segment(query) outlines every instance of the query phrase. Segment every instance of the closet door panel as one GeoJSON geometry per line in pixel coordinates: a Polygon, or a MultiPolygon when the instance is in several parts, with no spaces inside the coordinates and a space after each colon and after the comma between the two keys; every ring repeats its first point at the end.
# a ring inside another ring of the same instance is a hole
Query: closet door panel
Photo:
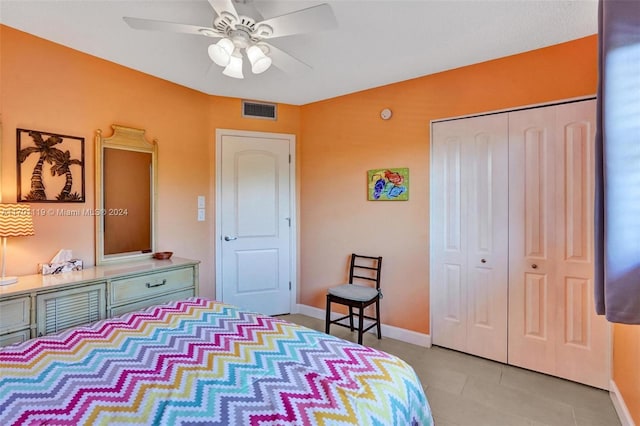
{"type": "Polygon", "coordinates": [[[553,278],[553,259],[556,254],[553,238],[555,223],[554,207],[555,187],[554,162],[555,152],[554,111],[550,108],[540,108],[509,113],[509,319],[509,363],[542,372],[551,373],[555,370],[555,355],[554,346],[556,325],[554,321],[556,314],[556,283],[553,278]]]}
{"type": "Polygon", "coordinates": [[[432,138],[431,219],[431,289],[432,307],[431,314],[433,343],[439,345],[462,351],[466,351],[466,326],[467,322],[466,289],[467,266],[466,249],[466,223],[462,215],[467,203],[462,197],[463,163],[463,152],[464,138],[452,124],[447,122],[434,126],[432,138]]]}
{"type": "Polygon", "coordinates": [[[507,114],[494,115],[439,123],[433,125],[431,201],[432,205],[431,230],[432,275],[431,286],[432,302],[433,343],[500,361],[506,361],[507,309],[507,257],[508,189],[507,114]]]}
{"type": "Polygon", "coordinates": [[[610,327],[603,317],[595,315],[593,296],[594,232],[593,226],[595,101],[582,101],[437,123],[432,126],[431,235],[431,303],[433,343],[499,361],[606,389],[610,378],[610,327]]]}
{"type": "Polygon", "coordinates": [[[508,275],[508,114],[496,114],[467,120],[470,139],[467,145],[469,164],[467,171],[466,190],[468,201],[467,219],[468,225],[468,310],[469,314],[468,331],[468,352],[502,362],[507,361],[507,309],[508,275]]]}
{"type": "Polygon", "coordinates": [[[610,375],[608,355],[608,327],[604,319],[596,315],[593,303],[593,225],[595,101],[571,103],[510,113],[510,188],[509,333],[509,363],[598,387],[607,388],[610,375]]]}
{"type": "Polygon", "coordinates": [[[560,163],[556,175],[558,185],[556,211],[557,222],[556,242],[558,249],[556,277],[560,285],[556,290],[556,297],[558,301],[557,370],[559,376],[602,388],[607,388],[610,375],[608,353],[608,325],[604,318],[595,314],[593,295],[594,261],[593,257],[594,223],[593,209],[594,201],[594,179],[595,101],[589,101],[556,106],[556,132],[557,146],[556,157],[560,163]]]}
{"type": "Polygon", "coordinates": [[[524,335],[528,338],[537,339],[548,342],[549,324],[547,311],[548,307],[548,277],[544,274],[533,274],[525,273],[524,280],[524,287],[523,292],[524,294],[523,303],[519,306],[523,308],[523,329],[524,335]]]}

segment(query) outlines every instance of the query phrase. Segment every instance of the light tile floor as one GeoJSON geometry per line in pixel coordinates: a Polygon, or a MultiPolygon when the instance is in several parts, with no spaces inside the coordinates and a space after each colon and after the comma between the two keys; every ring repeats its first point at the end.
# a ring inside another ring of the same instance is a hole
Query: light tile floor
{"type": "MultiPolygon", "coordinates": [[[[439,347],[425,348],[389,338],[376,339],[375,335],[367,333],[364,338],[364,344],[394,354],[412,365],[423,384],[432,410],[436,426],[578,426],[616,426],[620,425],[608,392],[550,376],[503,364],[439,347]]],[[[324,332],[324,321],[299,314],[281,316],[285,320],[324,332]]],[[[332,334],[350,341],[357,341],[357,335],[342,327],[332,326],[332,334]]]]}

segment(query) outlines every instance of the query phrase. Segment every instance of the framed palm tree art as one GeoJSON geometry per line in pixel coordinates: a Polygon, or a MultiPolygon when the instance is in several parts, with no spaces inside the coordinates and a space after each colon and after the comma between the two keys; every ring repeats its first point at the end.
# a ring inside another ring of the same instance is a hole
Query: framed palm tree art
{"type": "Polygon", "coordinates": [[[18,128],[16,137],[17,145],[17,202],[85,202],[85,177],[84,138],[39,131],[18,128]]]}

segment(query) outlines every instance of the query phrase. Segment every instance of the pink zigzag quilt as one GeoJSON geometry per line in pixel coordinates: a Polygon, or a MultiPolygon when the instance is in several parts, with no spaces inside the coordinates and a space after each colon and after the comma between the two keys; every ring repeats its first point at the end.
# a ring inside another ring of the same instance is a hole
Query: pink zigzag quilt
{"type": "Polygon", "coordinates": [[[94,325],[32,340],[0,350],[0,425],[259,425],[433,425],[430,409],[421,384],[412,368],[399,358],[375,349],[359,345],[275,318],[247,312],[233,306],[202,298],[191,298],[99,322],[94,325]]]}

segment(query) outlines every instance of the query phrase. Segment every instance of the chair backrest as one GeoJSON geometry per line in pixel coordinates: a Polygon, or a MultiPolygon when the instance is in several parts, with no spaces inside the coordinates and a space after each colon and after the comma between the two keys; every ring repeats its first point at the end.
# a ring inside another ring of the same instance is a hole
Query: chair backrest
{"type": "Polygon", "coordinates": [[[380,290],[381,272],[382,257],[377,257],[358,255],[352,252],[349,273],[349,283],[354,284],[354,279],[370,281],[374,282],[376,290],[380,290]]]}

